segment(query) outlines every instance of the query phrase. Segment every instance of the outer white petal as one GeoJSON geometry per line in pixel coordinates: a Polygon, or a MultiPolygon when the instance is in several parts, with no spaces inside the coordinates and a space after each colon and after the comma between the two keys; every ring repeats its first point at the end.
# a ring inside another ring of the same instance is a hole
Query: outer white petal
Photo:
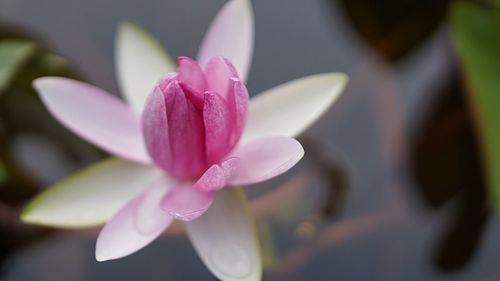
{"type": "Polygon", "coordinates": [[[137,112],[141,112],[146,99],[158,80],[167,73],[175,70],[175,64],[168,54],[164,51],[159,43],[147,32],[138,26],[129,22],[124,22],[119,26],[115,48],[116,53],[115,63],[118,80],[121,90],[130,104],[137,112]]]}
{"type": "Polygon", "coordinates": [[[250,103],[248,120],[242,141],[246,142],[250,140],[262,137],[276,135],[293,137],[298,135],[306,129],[320,117],[333,103],[338,97],[344,88],[348,80],[346,74],[336,73],[326,73],[309,76],[292,81],[268,90],[251,99],[250,103]]]}
{"type": "Polygon", "coordinates": [[[27,223],[66,228],[80,228],[98,225],[107,221],[124,205],[148,186],[156,179],[162,176],[162,172],[152,167],[125,161],[120,159],[110,159],[98,163],[86,168],[81,171],[62,180],[39,195],[29,203],[21,213],[21,220],[27,223]]]}
{"type": "Polygon", "coordinates": [[[226,188],[217,193],[215,201],[208,211],[202,216],[196,220],[186,223],[188,235],[200,257],[212,273],[219,279],[223,281],[261,281],[262,267],[259,242],[257,237],[254,218],[248,208],[247,202],[243,192],[237,188],[226,188]]]}
{"type": "Polygon", "coordinates": [[[102,229],[97,240],[96,247],[96,260],[101,261],[116,259],[129,255],[141,249],[152,242],[155,239],[172,223],[173,218],[160,208],[160,200],[168,190],[173,183],[170,179],[166,178],[153,183],[144,191],[129,202],[116,213],[114,217],[109,220],[102,229]]]}
{"type": "Polygon", "coordinates": [[[254,30],[254,21],[253,12],[250,0],[229,0],[222,8],[215,18],[207,31],[200,47],[197,60],[204,69],[210,59],[215,56],[222,56],[230,60],[235,67],[241,79],[246,82],[251,63],[253,50],[254,30]]]}

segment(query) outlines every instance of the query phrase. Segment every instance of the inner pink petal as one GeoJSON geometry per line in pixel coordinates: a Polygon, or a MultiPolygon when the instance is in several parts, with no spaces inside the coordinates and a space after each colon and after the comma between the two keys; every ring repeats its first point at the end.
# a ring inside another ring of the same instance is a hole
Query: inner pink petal
{"type": "Polygon", "coordinates": [[[229,144],[230,134],[235,124],[232,124],[226,102],[217,92],[207,92],[205,95],[205,101],[203,111],[203,118],[205,129],[205,136],[207,159],[208,164],[215,164],[233,148],[229,144]]]}
{"type": "Polygon", "coordinates": [[[239,79],[235,78],[231,78],[230,82],[230,86],[227,97],[227,104],[229,112],[230,123],[233,125],[229,138],[229,145],[232,149],[236,145],[240,138],[244,130],[246,124],[249,102],[249,96],[247,90],[245,86],[239,79]]]}
{"type": "Polygon", "coordinates": [[[203,173],[206,168],[205,141],[202,114],[186,95],[176,79],[179,76],[174,76],[160,81],[148,98],[142,117],[142,128],[146,146],[151,157],[157,165],[172,175],[183,178],[196,177],[203,173]]]}
{"type": "Polygon", "coordinates": [[[174,175],[180,177],[193,177],[198,176],[204,171],[206,166],[204,129],[203,120],[201,114],[196,108],[192,102],[187,98],[182,89],[175,80],[167,86],[165,90],[166,108],[167,114],[170,144],[172,155],[172,166],[168,171],[174,175]]]}
{"type": "Polygon", "coordinates": [[[165,97],[159,87],[155,87],[155,88],[147,100],[142,115],[142,129],[146,147],[151,158],[152,158],[156,165],[167,171],[171,169],[173,164],[172,154],[170,144],[169,131],[166,110],[165,97]]]}
{"type": "Polygon", "coordinates": [[[200,178],[192,187],[206,192],[210,192],[217,191],[225,187],[228,180],[230,180],[237,172],[240,163],[239,158],[230,158],[219,164],[215,164],[210,167],[200,178]]]}
{"type": "Polygon", "coordinates": [[[193,188],[206,192],[211,192],[216,191],[222,189],[225,185],[226,181],[224,171],[224,169],[220,166],[216,164],[210,167],[200,178],[193,186],[193,188]]]}
{"type": "Polygon", "coordinates": [[[216,92],[220,94],[224,98],[226,98],[230,87],[230,78],[238,78],[238,74],[234,67],[229,60],[219,56],[215,56],[208,63],[206,67],[205,72],[207,84],[207,90],[216,92]]]}
{"type": "Polygon", "coordinates": [[[197,62],[190,58],[186,57],[179,57],[177,60],[177,67],[176,71],[179,76],[179,81],[188,85],[192,88],[199,93],[203,93],[205,91],[206,87],[205,77],[203,72],[197,62]]]}

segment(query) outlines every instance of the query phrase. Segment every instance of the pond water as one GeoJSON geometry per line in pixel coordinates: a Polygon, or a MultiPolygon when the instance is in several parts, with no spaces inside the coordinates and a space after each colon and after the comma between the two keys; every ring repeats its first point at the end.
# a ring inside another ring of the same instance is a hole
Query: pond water
{"type": "MultiPolygon", "coordinates": [[[[248,83],[251,95],[293,79],[316,73],[336,71],[348,73],[350,77],[348,88],[329,112],[312,128],[301,137],[305,144],[306,155],[303,161],[290,172],[274,180],[246,188],[258,218],[266,265],[265,280],[500,280],[499,261],[500,218],[480,203],[475,204],[463,199],[481,197],[483,187],[476,181],[468,182],[470,188],[457,187],[457,191],[437,203],[431,197],[437,187],[421,180],[420,157],[428,151],[422,145],[425,133],[436,121],[433,117],[448,94],[447,89],[457,83],[457,63],[446,22],[442,21],[417,45],[396,61],[387,58],[357,30],[343,2],[324,0],[255,0],[256,40],[254,59],[248,83]]],[[[195,56],[199,43],[210,21],[225,1],[221,0],[148,1],[52,0],[40,1],[18,0],[0,0],[0,23],[16,27],[41,40],[52,51],[66,58],[84,80],[118,94],[113,65],[113,42],[116,25],[126,19],[139,23],[158,38],[174,57],[181,55],[195,56]]],[[[20,245],[12,245],[4,256],[0,278],[7,281],[34,280],[214,280],[201,262],[184,234],[181,225],[177,225],[160,239],[134,255],[115,261],[99,263],[94,260],[94,245],[97,231],[51,231],[20,245]]],[[[100,156],[73,159],[64,165],[56,163],[59,158],[46,152],[63,153],[33,134],[26,134],[11,144],[17,156],[38,176],[37,180],[47,184],[100,156]]],[[[449,141],[439,134],[430,138],[431,144],[449,141]]],[[[439,162],[431,157],[430,170],[439,168],[439,162]]],[[[410,30],[405,36],[414,36],[410,30]]]]}

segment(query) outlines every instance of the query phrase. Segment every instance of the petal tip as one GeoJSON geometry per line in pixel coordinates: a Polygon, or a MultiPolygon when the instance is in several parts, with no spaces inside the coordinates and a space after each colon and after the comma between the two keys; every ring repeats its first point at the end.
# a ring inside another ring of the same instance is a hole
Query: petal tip
{"type": "Polygon", "coordinates": [[[341,84],[342,89],[343,88],[348,84],[349,80],[349,76],[347,74],[343,73],[335,73],[332,75],[335,75],[337,80],[338,80],[339,84],[341,84]]]}
{"type": "Polygon", "coordinates": [[[29,204],[28,206],[27,206],[21,210],[21,212],[19,216],[20,221],[27,224],[36,224],[36,220],[33,216],[31,212],[31,208],[29,204]]]}
{"type": "Polygon", "coordinates": [[[136,30],[137,31],[141,30],[141,29],[138,24],[128,20],[124,20],[120,22],[119,23],[117,28],[118,32],[118,35],[125,31],[132,29],[136,30]]]}
{"type": "Polygon", "coordinates": [[[40,94],[44,88],[54,85],[54,83],[71,81],[71,79],[61,77],[53,76],[44,76],[46,77],[41,77],[33,80],[32,83],[33,88],[39,92],[40,94]]]}
{"type": "Polygon", "coordinates": [[[107,260],[112,260],[113,258],[109,256],[109,254],[107,252],[97,248],[95,252],[95,257],[96,261],[100,262],[109,261],[107,260]]]}
{"type": "Polygon", "coordinates": [[[34,87],[37,91],[41,88],[39,87],[43,87],[43,84],[47,81],[48,77],[42,77],[40,78],[34,79],[32,82],[33,89],[34,87]]]}
{"type": "Polygon", "coordinates": [[[57,223],[53,222],[48,218],[43,216],[43,212],[40,212],[37,206],[39,203],[40,199],[40,195],[36,197],[25,206],[24,207],[21,211],[19,215],[19,217],[20,221],[26,224],[36,225],[43,226],[58,226],[57,223]]]}
{"type": "Polygon", "coordinates": [[[343,92],[349,81],[349,77],[347,74],[339,72],[333,72],[331,73],[325,73],[324,75],[332,82],[332,86],[335,87],[335,92],[339,95],[343,92]]]}

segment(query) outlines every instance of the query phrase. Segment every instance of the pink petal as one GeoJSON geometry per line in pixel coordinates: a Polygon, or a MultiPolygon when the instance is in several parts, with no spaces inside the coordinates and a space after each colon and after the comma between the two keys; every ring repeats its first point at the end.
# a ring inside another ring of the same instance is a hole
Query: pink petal
{"type": "Polygon", "coordinates": [[[232,0],[225,4],[222,8],[211,24],[204,38],[200,48],[197,60],[202,67],[206,66],[209,60],[215,56],[222,56],[228,58],[235,66],[240,76],[245,82],[250,66],[252,57],[254,32],[253,13],[250,0],[232,0]]]}
{"type": "Polygon", "coordinates": [[[205,129],[207,160],[209,164],[219,163],[220,159],[232,150],[242,135],[245,125],[249,100],[246,88],[241,81],[236,78],[229,79],[230,87],[225,101],[217,92],[209,92],[205,93],[204,113],[203,114],[205,129]]]}
{"type": "Polygon", "coordinates": [[[240,165],[240,159],[235,157],[232,157],[227,159],[220,164],[220,166],[223,170],[226,183],[226,185],[228,181],[235,176],[239,169],[240,165]]]}
{"type": "Polygon", "coordinates": [[[204,100],[204,96],[203,92],[200,92],[189,85],[183,82],[179,82],[179,84],[184,92],[186,96],[193,104],[197,109],[202,110],[203,108],[204,100]]]}
{"type": "Polygon", "coordinates": [[[224,169],[220,166],[216,164],[211,166],[193,186],[193,188],[206,192],[210,192],[215,191],[222,189],[225,185],[226,181],[224,171],[224,169]]]}
{"type": "Polygon", "coordinates": [[[199,189],[195,188],[190,185],[185,184],[177,187],[168,192],[162,199],[160,205],[162,209],[177,219],[185,221],[190,221],[196,219],[208,210],[212,203],[214,198],[214,192],[206,192],[199,189]]]}
{"type": "Polygon", "coordinates": [[[211,166],[193,186],[195,188],[206,192],[210,192],[217,191],[221,189],[226,186],[227,179],[231,179],[237,171],[239,167],[240,159],[238,158],[230,158],[225,161],[219,165],[217,164],[211,166]]]}
{"type": "Polygon", "coordinates": [[[205,101],[203,111],[203,115],[205,130],[206,153],[207,157],[207,162],[211,164],[217,163],[220,159],[228,153],[232,148],[229,144],[230,133],[233,129],[233,125],[230,121],[230,117],[226,102],[217,92],[207,92],[205,95],[205,101]]]}
{"type": "Polygon", "coordinates": [[[112,154],[131,160],[149,164],[150,160],[145,148],[140,128],[139,118],[125,103],[105,91],[91,85],[70,79],[55,77],[44,77],[34,81],[34,85],[45,105],[55,118],[69,129],[83,138],[112,154]]]}
{"type": "Polygon", "coordinates": [[[161,81],[148,99],[142,118],[143,132],[148,151],[156,164],[173,175],[179,177],[191,177],[198,176],[205,170],[205,147],[203,129],[203,121],[200,113],[193,104],[186,96],[183,90],[175,79],[167,79],[161,81]]]}
{"type": "Polygon", "coordinates": [[[207,89],[210,91],[214,91],[218,93],[223,97],[226,98],[229,90],[233,90],[231,89],[230,78],[238,78],[238,74],[236,70],[229,60],[220,56],[216,56],[209,60],[205,69],[205,73],[207,81],[207,89]]]}
{"type": "Polygon", "coordinates": [[[246,185],[261,182],[279,175],[285,172],[296,164],[304,155],[304,151],[299,142],[292,138],[279,136],[277,137],[269,137],[258,139],[237,147],[229,156],[240,158],[240,163],[235,175],[227,182],[233,185],[246,185]]]}
{"type": "Polygon", "coordinates": [[[142,116],[142,128],[144,136],[144,140],[149,154],[155,163],[164,170],[168,170],[172,164],[172,155],[169,138],[169,131],[166,110],[165,97],[159,88],[155,86],[155,88],[147,100],[144,109],[142,116]]]}
{"type": "Polygon", "coordinates": [[[96,260],[102,261],[120,258],[136,252],[147,245],[160,235],[172,222],[173,218],[162,210],[160,208],[159,204],[162,197],[168,190],[168,186],[170,182],[161,180],[157,182],[133,199],[114,216],[104,227],[101,231],[97,240],[96,249],[96,260]]]}
{"type": "Polygon", "coordinates": [[[230,116],[230,123],[233,124],[233,129],[230,136],[229,144],[232,148],[236,145],[244,131],[247,119],[249,103],[249,97],[248,92],[244,84],[238,79],[232,78],[230,83],[231,83],[232,92],[231,90],[227,96],[227,100],[230,116]]]}
{"type": "Polygon", "coordinates": [[[168,170],[174,175],[181,177],[190,177],[199,176],[204,170],[206,166],[204,130],[203,120],[200,112],[195,107],[191,101],[187,98],[179,84],[174,81],[164,90],[167,109],[167,117],[168,121],[171,150],[173,156],[172,161],[172,168],[168,170]]]}
{"type": "Polygon", "coordinates": [[[203,72],[197,62],[190,58],[186,57],[179,57],[177,60],[177,67],[176,71],[179,75],[179,81],[183,82],[191,87],[196,91],[200,93],[204,93],[206,86],[205,77],[203,72]]]}

